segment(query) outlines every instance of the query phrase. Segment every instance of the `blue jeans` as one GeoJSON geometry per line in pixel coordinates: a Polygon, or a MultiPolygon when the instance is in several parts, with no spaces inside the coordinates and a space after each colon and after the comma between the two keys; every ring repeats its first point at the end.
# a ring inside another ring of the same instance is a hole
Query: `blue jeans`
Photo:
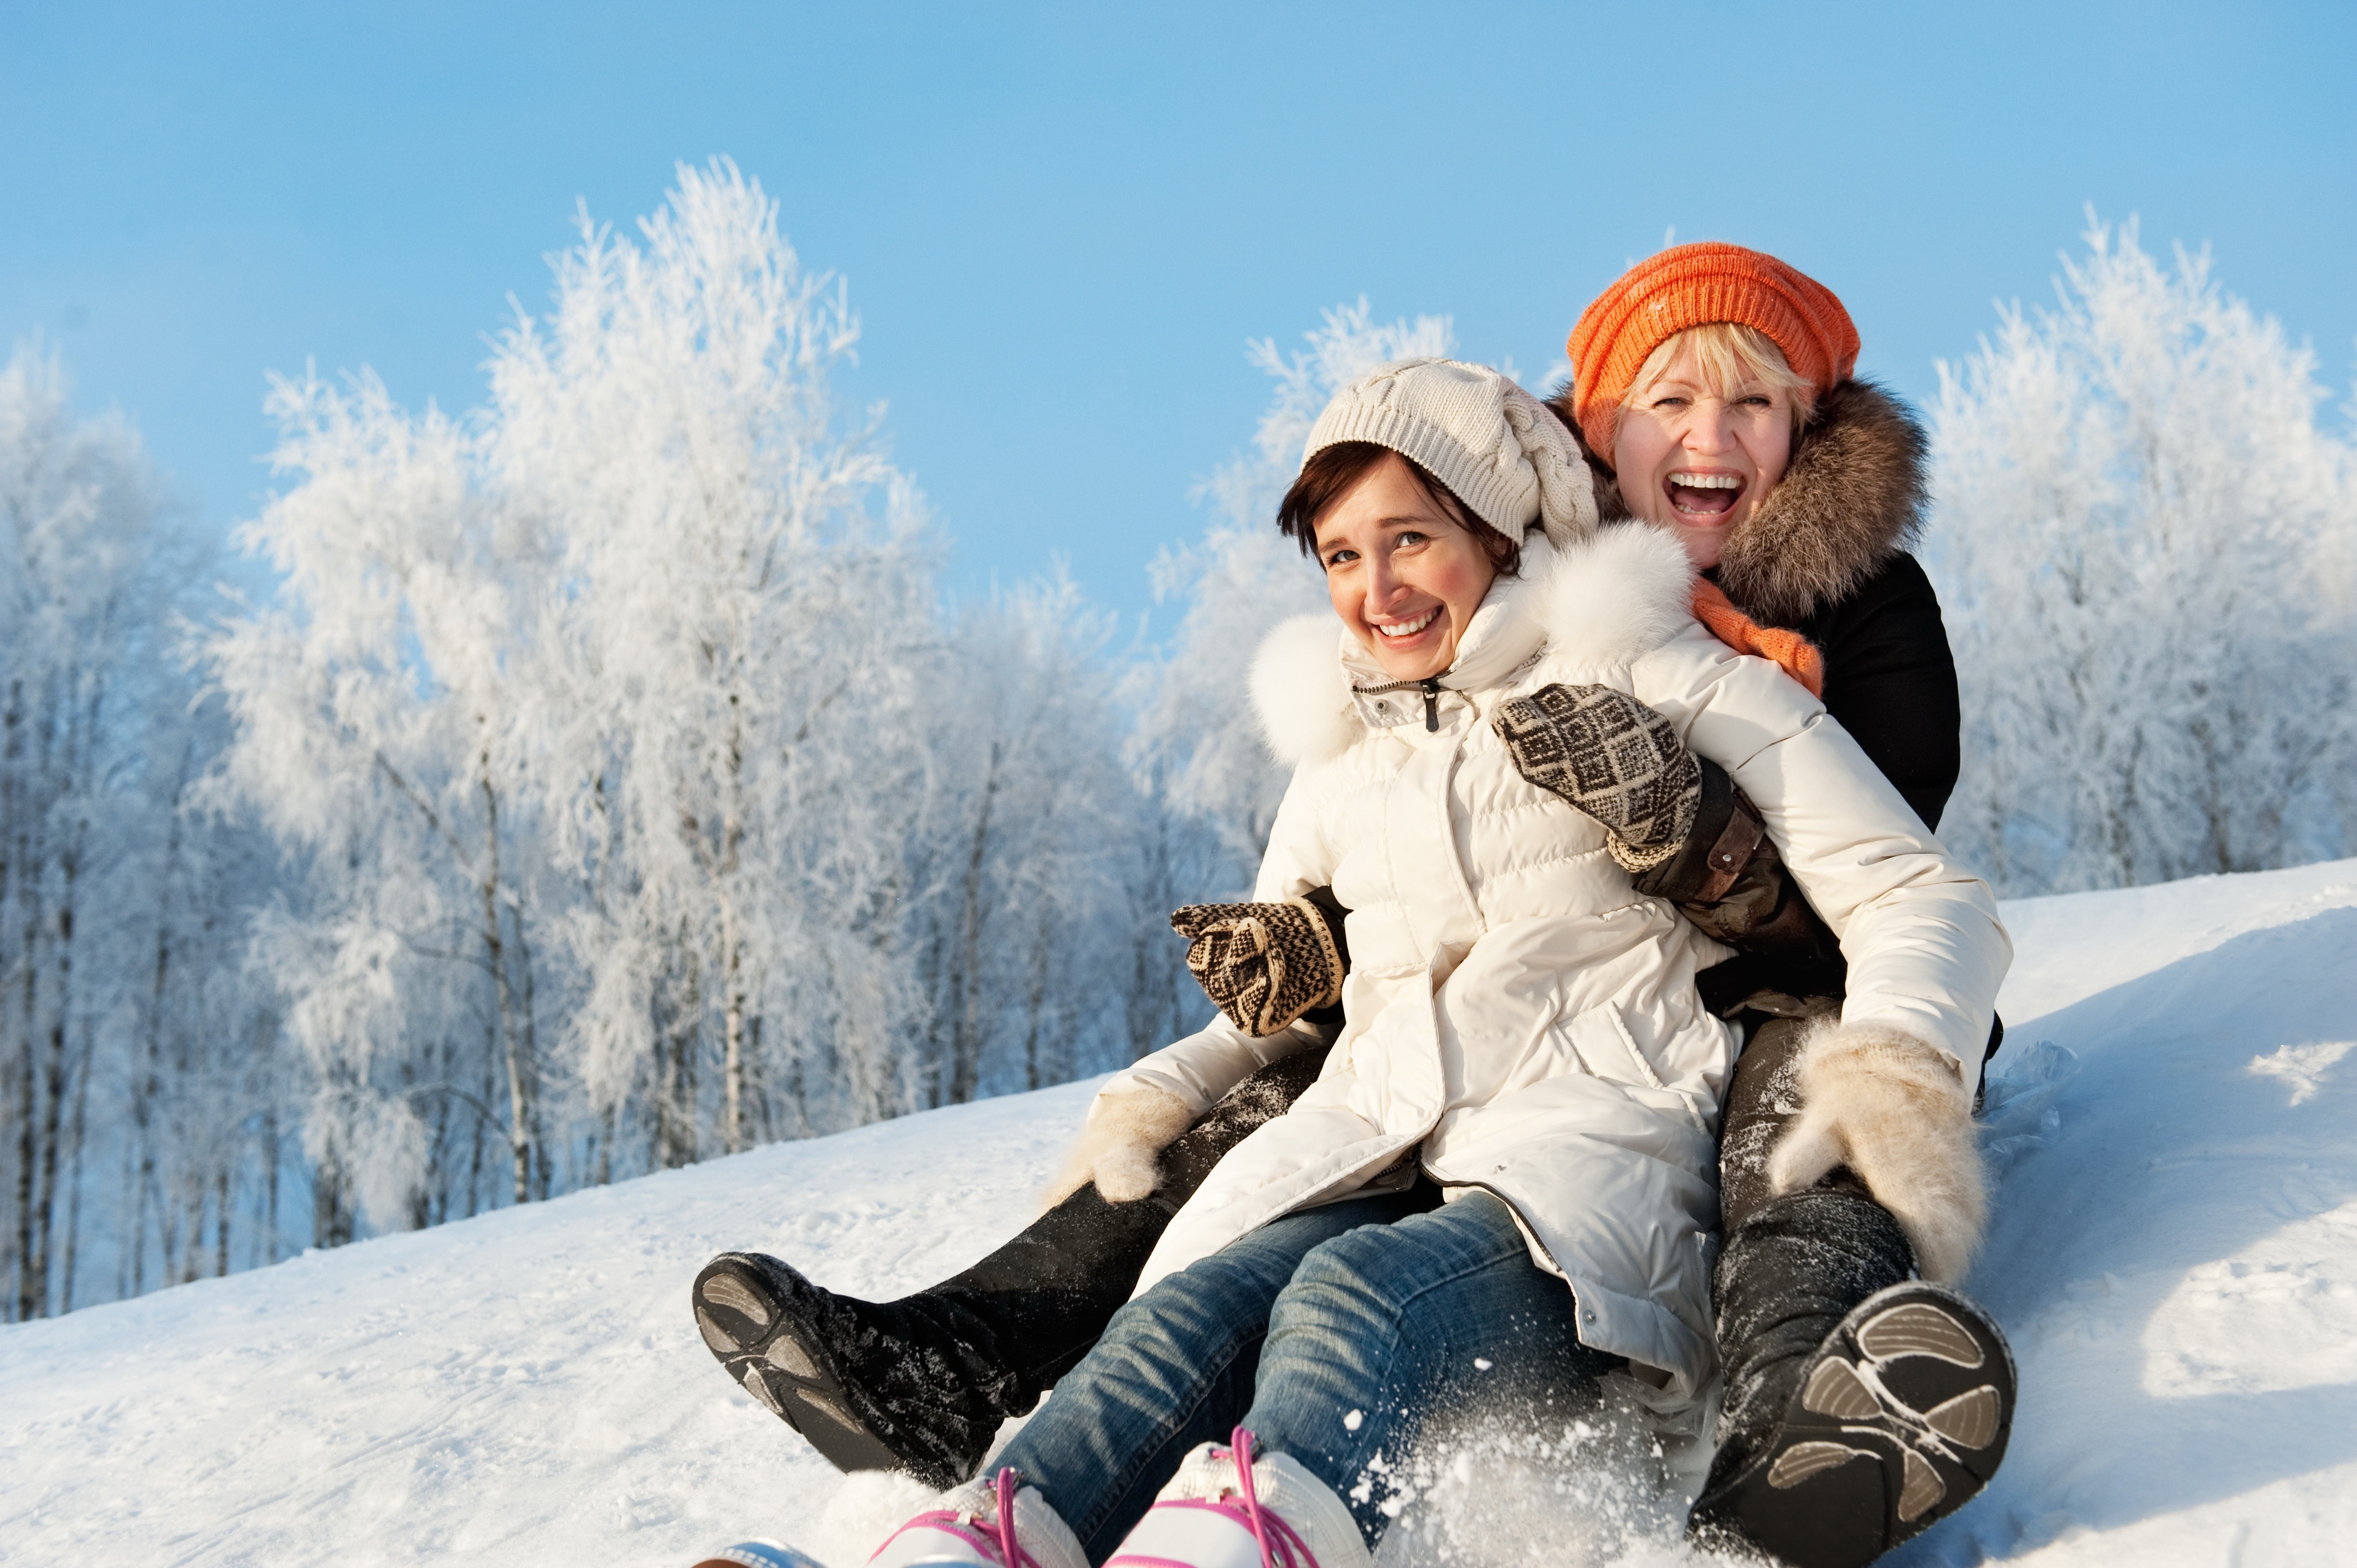
{"type": "Polygon", "coordinates": [[[1262,1451],[1286,1453],[1347,1500],[1371,1550],[1387,1527],[1382,1486],[1361,1487],[1374,1459],[1396,1466],[1436,1414],[1536,1403],[1573,1393],[1620,1362],[1577,1342],[1576,1302],[1566,1284],[1536,1267],[1507,1206],[1483,1192],[1436,1208],[1433,1188],[1422,1183],[1407,1193],[1347,1200],[1280,1219],[1161,1282],[1116,1313],[1100,1341],[1005,1450],[1001,1459],[1043,1493],[1096,1562],[1110,1555],[1192,1448],[1246,1425],[1262,1451]]]}

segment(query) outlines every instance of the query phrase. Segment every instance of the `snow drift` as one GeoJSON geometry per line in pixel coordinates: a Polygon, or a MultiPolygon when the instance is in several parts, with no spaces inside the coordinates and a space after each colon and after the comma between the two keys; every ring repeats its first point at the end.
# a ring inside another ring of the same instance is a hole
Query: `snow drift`
{"type": "MultiPolygon", "coordinates": [[[[1087,1084],[943,1111],[739,1156],[0,1331],[0,1559],[46,1563],[677,1563],[747,1533],[779,1532],[847,1565],[912,1498],[911,1484],[888,1477],[845,1481],[716,1370],[685,1310],[688,1281],[708,1253],[737,1245],[778,1251],[837,1288],[897,1294],[964,1265],[1019,1227],[1087,1101],[1087,1084]]],[[[2025,1389],[2007,1466],[1987,1496],[1889,1561],[1910,1563],[2332,1562],[2357,1534],[2357,861],[2007,905],[2019,958],[2003,1003],[2011,1031],[1991,1085],[1988,1137],[2003,1177],[1991,1245],[1971,1283],[2012,1334],[2025,1389]]],[[[1548,1437],[1482,1473],[1516,1475],[1515,1487],[1469,1485],[1464,1466],[1437,1467],[1431,1501],[1443,1528],[1395,1534],[1385,1561],[1518,1557],[1552,1512],[1573,1518],[1573,1551],[1551,1561],[1677,1562],[1675,1466],[1608,1430],[1548,1437]]]]}

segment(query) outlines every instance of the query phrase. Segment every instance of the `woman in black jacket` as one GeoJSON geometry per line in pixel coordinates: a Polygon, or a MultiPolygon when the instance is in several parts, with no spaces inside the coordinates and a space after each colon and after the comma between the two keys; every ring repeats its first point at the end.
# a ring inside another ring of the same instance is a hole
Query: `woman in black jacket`
{"type": "MultiPolygon", "coordinates": [[[[1767,1154],[1791,1118],[1808,1020],[1838,1011],[1843,970],[1837,944],[1789,882],[1749,805],[1708,768],[1692,832],[1637,879],[1737,950],[1701,978],[1711,1010],[1741,1021],[1748,1036],[1722,1127],[1723,1251],[1715,1279],[1720,1351],[1729,1387],[1719,1451],[1695,1519],[1803,1563],[1864,1562],[1962,1503],[1995,1471],[2014,1393],[2009,1367],[1990,1368],[1996,1426],[1978,1446],[1931,1467],[1942,1493],[1931,1500],[1906,1443],[1867,1442],[1878,1464],[1838,1463],[1786,1485],[1818,1416],[1799,1403],[1804,1376],[1872,1359],[1856,1341],[1869,1298],[1893,1302],[1917,1261],[1906,1230],[1847,1169],[1781,1197],[1770,1189],[1767,1154]]],[[[1023,1413],[1087,1352],[1130,1292],[1164,1227],[1222,1155],[1315,1081],[1325,1050],[1315,1044],[1263,1069],[1171,1139],[1166,1132],[1118,1152],[1152,1184],[1082,1178],[1017,1238],[965,1273],[894,1303],[867,1303],[821,1290],[775,1258],[724,1253],[698,1275],[694,1300],[701,1333],[731,1375],[843,1468],[902,1468],[940,1487],[971,1476],[1005,1418],[1023,1413]]],[[[1925,502],[1922,431],[1901,404],[1842,365],[1819,389],[1782,469],[1725,532],[1706,575],[1734,605],[1737,623],[1798,633],[1820,656],[1824,705],[1933,828],[1958,775],[1958,687],[1935,594],[1910,553],[1925,502]]],[[[1180,913],[1194,967],[1232,1015],[1265,1034],[1286,1020],[1236,934],[1241,920],[1301,920],[1304,912],[1229,906],[1180,913]]],[[[1987,1360],[2002,1361],[2001,1337],[1969,1305],[1949,1292],[1940,1304],[1987,1360]]],[[[1595,413],[1568,388],[1552,405],[1576,431],[1595,413]]],[[[1644,292],[1625,278],[1582,318],[1644,292]]],[[[1325,925],[1342,962],[1340,909],[1328,899],[1325,925]]],[[[1607,516],[1630,510],[1601,485],[1607,516]]],[[[1316,1001],[1295,974],[1292,1002],[1316,1001]]]]}

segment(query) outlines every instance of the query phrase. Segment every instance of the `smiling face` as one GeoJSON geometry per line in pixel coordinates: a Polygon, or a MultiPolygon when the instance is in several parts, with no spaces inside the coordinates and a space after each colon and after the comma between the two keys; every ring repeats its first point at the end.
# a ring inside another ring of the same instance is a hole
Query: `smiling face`
{"type": "Polygon", "coordinates": [[[1716,566],[1731,533],[1755,512],[1784,472],[1792,451],[1795,413],[1792,392],[1738,370],[1725,376],[1711,374],[1689,345],[1681,349],[1650,384],[1641,378],[1639,390],[1620,413],[1612,457],[1623,499],[1633,514],[1674,533],[1697,568],[1716,566]]]}
{"type": "Polygon", "coordinates": [[[1337,615],[1394,681],[1414,681],[1438,676],[1453,665],[1460,639],[1498,572],[1480,542],[1394,454],[1372,466],[1317,518],[1314,542],[1337,615]]]}

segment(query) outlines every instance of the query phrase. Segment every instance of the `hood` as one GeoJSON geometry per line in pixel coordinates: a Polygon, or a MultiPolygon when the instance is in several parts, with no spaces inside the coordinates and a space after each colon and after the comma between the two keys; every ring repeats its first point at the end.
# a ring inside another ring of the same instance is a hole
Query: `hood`
{"type": "MultiPolygon", "coordinates": [[[[1822,397],[1815,415],[1798,439],[1785,475],[1759,510],[1729,537],[1714,580],[1741,610],[1764,624],[1789,628],[1845,597],[1893,554],[1915,543],[1928,500],[1925,433],[1908,406],[1872,381],[1850,377],[1822,397]]],[[[1609,467],[1588,452],[1599,511],[1607,521],[1630,515],[1609,467]]],[[[1562,413],[1570,394],[1566,391],[1551,404],[1562,413]]]]}
{"type": "MultiPolygon", "coordinates": [[[[1623,521],[1566,546],[1555,546],[1535,531],[1525,538],[1520,575],[1496,579],[1472,619],[1455,662],[1438,678],[1444,690],[1479,692],[1504,685],[1541,653],[1569,666],[1566,673],[1601,672],[1628,663],[1673,637],[1690,621],[1693,569],[1674,539],[1644,524],[1623,521]]],[[[1391,678],[1332,614],[1309,614],[1281,622],[1264,640],[1251,669],[1251,694],[1268,746],[1278,762],[1290,766],[1339,755],[1373,727],[1360,689],[1392,684],[1391,678]]]]}

